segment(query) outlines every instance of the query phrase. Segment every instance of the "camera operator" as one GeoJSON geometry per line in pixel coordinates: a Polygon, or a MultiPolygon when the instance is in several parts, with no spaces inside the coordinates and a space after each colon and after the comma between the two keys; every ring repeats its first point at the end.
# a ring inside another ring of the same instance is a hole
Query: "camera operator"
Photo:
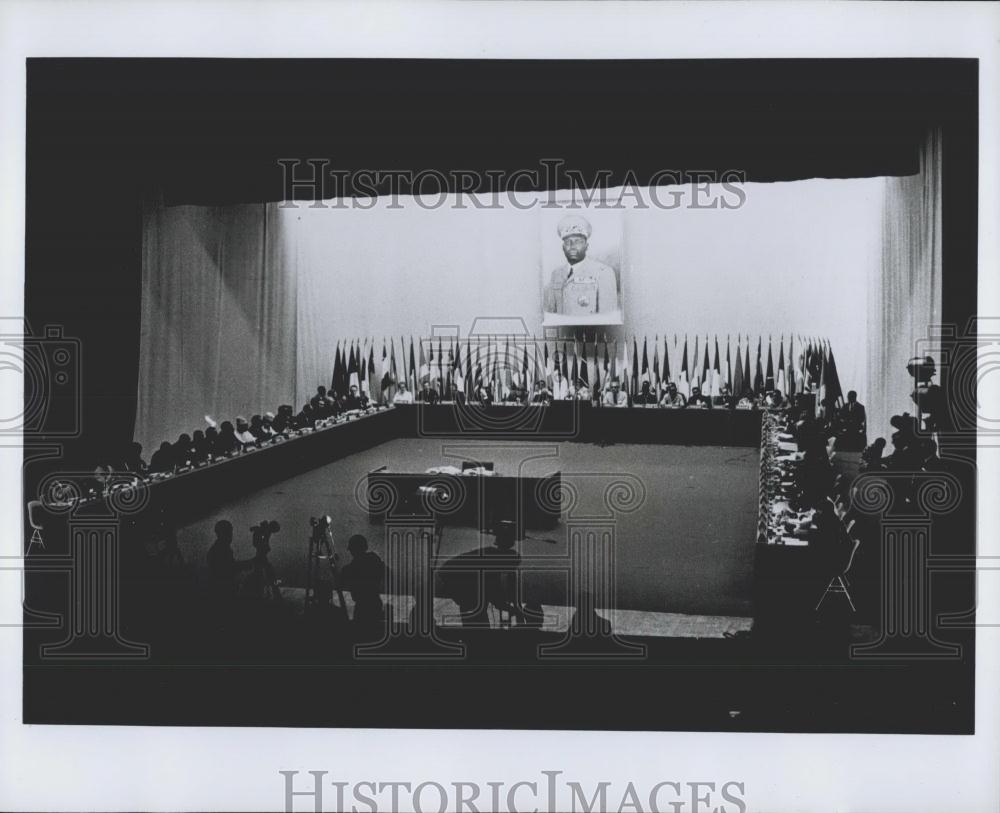
{"type": "Polygon", "coordinates": [[[340,571],[340,583],[350,592],[355,605],[354,620],[356,624],[366,624],[382,622],[384,618],[384,608],[381,597],[388,573],[387,568],[382,559],[374,552],[369,550],[368,540],[363,535],[355,534],[348,540],[348,551],[353,559],[340,571]]]}
{"type": "Polygon", "coordinates": [[[212,592],[219,598],[232,597],[237,594],[237,575],[242,571],[249,569],[252,565],[252,560],[242,561],[236,561],[232,548],[233,534],[233,524],[227,520],[220,520],[213,526],[216,537],[207,554],[207,562],[209,570],[212,592]]]}

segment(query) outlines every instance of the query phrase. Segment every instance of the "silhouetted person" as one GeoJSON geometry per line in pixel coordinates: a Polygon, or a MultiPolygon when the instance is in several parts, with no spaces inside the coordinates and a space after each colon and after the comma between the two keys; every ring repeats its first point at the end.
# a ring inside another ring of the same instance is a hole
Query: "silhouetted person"
{"type": "Polygon", "coordinates": [[[319,419],[327,418],[335,412],[335,402],[328,394],[327,388],[321,384],[317,389],[317,393],[311,398],[310,403],[319,419]]]}
{"type": "Polygon", "coordinates": [[[207,438],[205,432],[201,430],[195,430],[192,434],[193,462],[197,464],[205,461],[211,452],[211,443],[207,438]]]}
{"type": "Polygon", "coordinates": [[[852,390],[848,392],[846,404],[841,408],[838,415],[840,441],[837,447],[847,451],[861,451],[867,446],[867,428],[865,407],[857,401],[857,392],[852,390]]]}
{"type": "Polygon", "coordinates": [[[671,381],[667,385],[666,390],[660,402],[660,407],[671,408],[681,408],[685,407],[687,402],[685,396],[679,392],[676,383],[671,381]]]}
{"type": "Polygon", "coordinates": [[[553,393],[549,388],[545,380],[538,380],[536,384],[531,400],[532,403],[541,404],[547,404],[551,402],[553,398],[553,393]]]}
{"type": "Polygon", "coordinates": [[[736,401],[728,384],[724,383],[720,394],[712,397],[712,403],[713,407],[733,409],[736,405],[736,401]]]}
{"type": "Polygon", "coordinates": [[[253,415],[250,420],[249,425],[249,432],[257,443],[266,440],[268,436],[264,431],[263,426],[263,419],[261,415],[253,415]]]}
{"type": "Polygon", "coordinates": [[[317,419],[316,414],[311,404],[307,402],[303,406],[302,410],[294,417],[292,424],[295,429],[303,429],[313,427],[317,419]]]}
{"type": "Polygon", "coordinates": [[[174,467],[174,454],[172,445],[168,442],[164,441],[153,455],[150,462],[149,471],[155,473],[167,473],[173,471],[174,467]]]}
{"type": "Polygon", "coordinates": [[[233,530],[232,523],[227,520],[218,520],[214,526],[215,540],[207,553],[207,561],[212,589],[219,596],[235,595],[236,590],[236,576],[239,569],[232,550],[233,530]]]}
{"type": "Polygon", "coordinates": [[[489,378],[484,378],[476,385],[473,396],[473,401],[482,406],[490,406],[494,401],[492,382],[489,378]]]}
{"type": "Polygon", "coordinates": [[[179,437],[173,448],[175,466],[183,467],[191,465],[196,455],[192,439],[187,433],[182,433],[179,437]]]}
{"type": "Polygon", "coordinates": [[[691,388],[691,396],[688,400],[686,406],[689,408],[711,408],[711,400],[706,396],[702,395],[700,388],[696,386],[691,388]]]}
{"type": "Polygon", "coordinates": [[[219,433],[217,427],[211,426],[206,429],[204,433],[208,456],[209,458],[213,457],[217,454],[216,450],[219,438],[219,433]]]}
{"type": "Polygon", "coordinates": [[[360,392],[357,385],[351,385],[347,396],[344,403],[345,411],[366,409],[368,405],[368,399],[366,395],[360,392]]]}
{"type": "Polygon", "coordinates": [[[438,402],[439,398],[437,390],[431,387],[429,380],[424,380],[421,387],[416,396],[416,401],[421,403],[434,404],[438,402]]]}
{"type": "Polygon", "coordinates": [[[340,576],[343,585],[350,592],[355,605],[354,614],[354,621],[360,625],[384,620],[384,609],[381,597],[385,584],[387,569],[381,558],[368,548],[368,541],[363,535],[355,534],[348,541],[348,550],[352,558],[351,562],[342,568],[340,576]]]}
{"type": "Polygon", "coordinates": [[[220,426],[218,436],[214,445],[213,453],[217,456],[222,456],[230,454],[240,449],[242,445],[235,435],[235,428],[231,422],[225,421],[220,426]]]}
{"type": "Polygon", "coordinates": [[[279,406],[277,414],[272,423],[275,434],[286,435],[293,429],[294,416],[293,407],[287,404],[279,406]]]}
{"type": "Polygon", "coordinates": [[[511,387],[508,393],[503,400],[505,403],[516,404],[521,404],[526,402],[527,394],[525,390],[516,385],[511,387]]]}
{"type": "Polygon", "coordinates": [[[126,471],[130,472],[143,476],[148,472],[148,465],[142,456],[142,445],[137,442],[133,442],[128,446],[122,461],[122,469],[126,471]]]}
{"type": "Polygon", "coordinates": [[[883,456],[886,445],[886,440],[880,436],[869,446],[862,453],[860,471],[866,472],[882,470],[885,466],[883,460],[883,456]]]}
{"type": "Polygon", "coordinates": [[[916,445],[917,419],[906,413],[891,417],[890,422],[896,431],[889,437],[893,448],[892,454],[883,460],[888,469],[896,471],[912,471],[918,468],[920,458],[916,445]]]}
{"type": "Polygon", "coordinates": [[[655,393],[651,391],[651,385],[649,381],[643,381],[640,391],[636,396],[633,402],[636,405],[646,406],[647,405],[656,405],[657,401],[655,393]]]}

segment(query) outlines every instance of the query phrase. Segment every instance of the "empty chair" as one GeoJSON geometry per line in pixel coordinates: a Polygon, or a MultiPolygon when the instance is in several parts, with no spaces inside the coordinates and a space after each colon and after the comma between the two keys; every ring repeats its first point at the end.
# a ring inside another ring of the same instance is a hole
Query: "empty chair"
{"type": "Polygon", "coordinates": [[[849,590],[850,583],[848,578],[848,574],[852,566],[857,551],[860,545],[860,539],[849,537],[849,530],[854,524],[852,520],[851,526],[844,532],[843,537],[847,554],[843,567],[832,576],[815,608],[817,612],[829,593],[841,593],[846,597],[852,611],[857,611],[851,596],[849,590]]]}
{"type": "Polygon", "coordinates": [[[42,512],[43,506],[41,502],[37,500],[32,500],[27,503],[27,515],[29,524],[32,529],[32,535],[29,544],[29,551],[31,546],[37,544],[44,550],[45,546],[42,534],[44,527],[42,523],[42,512]]]}

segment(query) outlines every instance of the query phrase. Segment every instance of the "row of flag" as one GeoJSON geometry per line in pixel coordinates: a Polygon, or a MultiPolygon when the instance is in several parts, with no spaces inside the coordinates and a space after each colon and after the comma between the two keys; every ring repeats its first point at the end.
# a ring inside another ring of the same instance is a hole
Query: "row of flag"
{"type": "Polygon", "coordinates": [[[758,396],[777,389],[787,398],[804,391],[817,392],[817,410],[825,403],[839,404],[843,398],[833,352],[828,340],[790,336],[768,341],[765,360],[762,337],[757,338],[755,352],[750,336],[735,336],[735,343],[727,336],[720,351],[719,337],[679,341],[675,334],[672,345],[668,337],[639,341],[599,340],[539,340],[522,337],[475,336],[462,340],[456,338],[412,339],[388,337],[337,343],[330,389],[341,397],[354,385],[376,403],[392,402],[400,382],[417,392],[426,381],[444,398],[463,392],[471,400],[480,386],[488,388],[492,400],[503,400],[514,388],[532,391],[539,380],[551,387],[564,384],[571,391],[578,381],[591,390],[605,388],[615,377],[632,399],[641,392],[645,381],[658,400],[670,381],[688,398],[696,386],[705,396],[722,396],[724,384],[736,398],[748,393],[758,396]]]}

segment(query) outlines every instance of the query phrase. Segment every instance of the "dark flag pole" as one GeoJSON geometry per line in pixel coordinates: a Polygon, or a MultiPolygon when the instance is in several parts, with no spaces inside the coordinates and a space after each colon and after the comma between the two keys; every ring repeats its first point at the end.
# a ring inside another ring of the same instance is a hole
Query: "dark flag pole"
{"type": "Polygon", "coordinates": [[[739,334],[737,338],[736,369],[735,376],[733,380],[733,396],[738,399],[742,397],[746,385],[744,377],[740,343],[739,344],[739,334]]]}
{"type": "Polygon", "coordinates": [[[771,337],[769,334],[769,343],[765,381],[764,386],[765,391],[770,391],[774,389],[774,371],[772,353],[771,337]]]}
{"type": "Polygon", "coordinates": [[[332,374],[330,388],[336,395],[337,392],[339,375],[340,357],[340,345],[338,340],[336,348],[332,374]]]}
{"type": "Polygon", "coordinates": [[[727,372],[726,383],[731,395],[735,395],[733,388],[733,380],[731,359],[730,352],[730,337],[727,333],[726,342],[726,356],[727,372]]]}
{"type": "Polygon", "coordinates": [[[638,350],[636,338],[633,336],[632,368],[630,375],[631,379],[630,384],[631,397],[634,399],[638,392],[639,365],[638,350]]]}
{"type": "Polygon", "coordinates": [[[762,394],[764,385],[764,378],[762,362],[762,340],[758,336],[758,346],[756,358],[756,366],[754,378],[754,390],[756,396],[762,394]]]}
{"type": "Polygon", "coordinates": [[[752,391],[753,387],[753,379],[751,375],[750,361],[751,351],[749,334],[747,334],[747,346],[745,350],[744,361],[744,388],[752,391]]]}

